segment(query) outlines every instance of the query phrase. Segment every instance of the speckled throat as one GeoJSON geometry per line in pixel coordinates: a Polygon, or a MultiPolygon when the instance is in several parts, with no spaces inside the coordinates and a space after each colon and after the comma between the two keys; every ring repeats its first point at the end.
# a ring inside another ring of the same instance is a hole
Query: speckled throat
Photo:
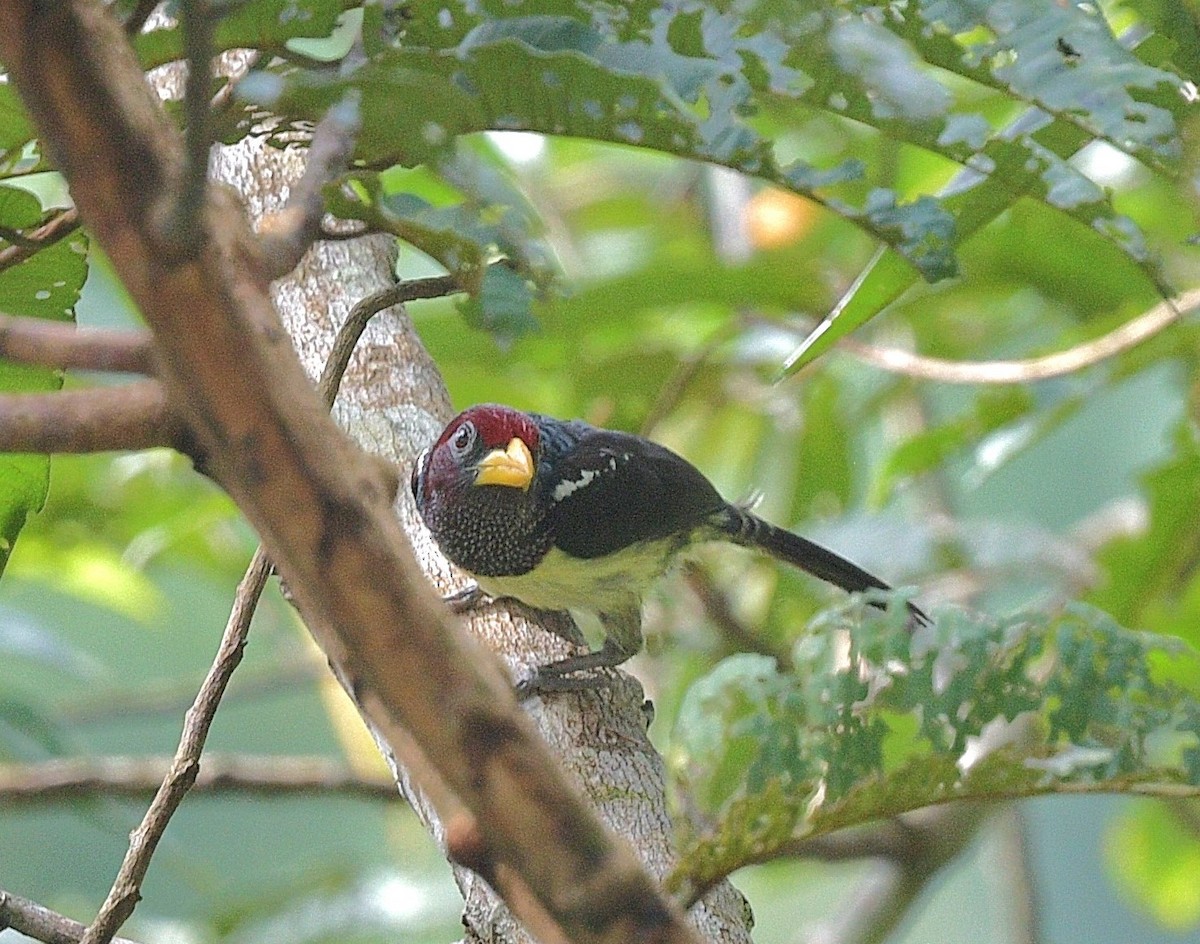
{"type": "Polygon", "coordinates": [[[438,501],[436,509],[429,509],[425,518],[442,552],[455,564],[473,576],[515,576],[527,573],[541,561],[551,546],[553,537],[544,515],[537,512],[528,492],[504,486],[473,486],[467,486],[457,501],[438,501]]]}

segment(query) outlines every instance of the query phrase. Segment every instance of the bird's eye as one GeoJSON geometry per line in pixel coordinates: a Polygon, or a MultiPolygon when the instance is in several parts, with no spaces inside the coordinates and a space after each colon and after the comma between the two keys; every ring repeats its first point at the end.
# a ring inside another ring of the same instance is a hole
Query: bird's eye
{"type": "Polygon", "coordinates": [[[459,456],[464,455],[471,447],[474,443],[476,436],[476,429],[473,423],[467,422],[460,427],[451,440],[451,447],[453,452],[459,456]]]}

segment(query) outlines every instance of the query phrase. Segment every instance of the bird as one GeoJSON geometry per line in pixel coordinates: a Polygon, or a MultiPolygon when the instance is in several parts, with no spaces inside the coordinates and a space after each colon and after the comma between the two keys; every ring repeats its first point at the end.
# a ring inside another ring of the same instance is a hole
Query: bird
{"type": "MultiPolygon", "coordinates": [[[[461,612],[485,598],[512,598],[537,610],[580,610],[596,614],[606,635],[601,648],[542,665],[520,687],[524,693],[571,690],[603,684],[597,671],[620,665],[642,648],[641,605],[644,594],[678,557],[702,542],[723,541],[755,549],[850,592],[891,589],[884,581],[832,551],[764,520],[746,507],[727,501],[696,466],[668,448],[640,436],[485,402],[464,410],[447,424],[435,442],[418,456],[410,480],[416,507],[442,553],[475,581],[446,600],[461,612]]],[[[929,622],[923,610],[908,602],[909,626],[929,622]]],[[[886,601],[870,598],[871,605],[886,609],[886,601]]]]}

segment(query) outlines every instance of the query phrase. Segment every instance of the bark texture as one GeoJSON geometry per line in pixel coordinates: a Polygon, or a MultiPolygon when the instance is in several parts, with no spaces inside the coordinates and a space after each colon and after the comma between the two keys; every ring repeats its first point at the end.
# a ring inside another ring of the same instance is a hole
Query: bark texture
{"type": "MultiPolygon", "coordinates": [[[[646,737],[641,685],[625,676],[612,690],[531,700],[525,704],[543,736],[562,759],[568,773],[613,830],[630,841],[647,867],[659,877],[669,869],[673,857],[662,760],[646,737]]],[[[442,378],[422,345],[405,311],[399,307],[378,314],[367,330],[347,372],[334,412],[339,423],[365,448],[398,466],[402,483],[396,509],[426,571],[443,592],[460,586],[461,580],[437,550],[417,516],[406,485],[414,459],[454,413],[442,378]]],[[[390,237],[370,237],[351,241],[320,243],[308,253],[297,270],[276,284],[273,295],[309,376],[317,377],[336,331],[355,302],[393,283],[394,248],[390,237]]],[[[218,148],[213,161],[214,176],[238,190],[255,221],[284,205],[290,184],[303,172],[304,150],[279,151],[249,138],[236,146],[218,148]]],[[[497,606],[469,619],[469,628],[514,671],[571,654],[582,641],[569,619],[539,615],[537,621],[497,606]]],[[[468,941],[515,942],[530,940],[485,882],[469,870],[455,866],[454,874],[465,899],[464,922],[468,941]]],[[[722,883],[694,909],[690,918],[707,941],[749,942],[751,919],[745,900],[730,884],[722,883]]],[[[444,849],[445,831],[428,800],[414,791],[403,769],[390,756],[401,789],[444,849]]]]}

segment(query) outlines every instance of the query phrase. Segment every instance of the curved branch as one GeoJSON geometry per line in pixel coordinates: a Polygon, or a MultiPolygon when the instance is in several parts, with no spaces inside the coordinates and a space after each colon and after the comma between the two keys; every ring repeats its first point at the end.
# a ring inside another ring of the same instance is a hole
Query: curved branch
{"type": "Polygon", "coordinates": [[[183,110],[185,159],[180,180],[174,192],[161,237],[161,248],[178,261],[194,259],[202,250],[208,235],[206,223],[201,217],[206,202],[210,151],[212,141],[210,104],[213,75],[212,61],[216,14],[208,0],[181,0],[178,13],[180,29],[187,66],[184,82],[183,110]]]}
{"type": "Polygon", "coordinates": [[[454,277],[449,275],[404,281],[359,301],[353,308],[335,335],[331,351],[318,384],[318,388],[328,407],[332,407],[341,378],[370,319],[385,309],[414,300],[441,297],[462,291],[454,277]]]}
{"type": "MultiPolygon", "coordinates": [[[[806,848],[808,853],[829,861],[838,861],[851,856],[870,856],[879,860],[878,867],[861,882],[852,899],[828,925],[809,939],[838,941],[844,944],[885,944],[930,882],[973,841],[987,813],[987,807],[980,803],[965,802],[919,811],[889,822],[878,828],[850,834],[844,842],[837,841],[837,834],[821,837],[806,848]]],[[[799,843],[794,852],[805,855],[805,843],[799,843]]]]}
{"type": "Polygon", "coordinates": [[[60,369],[70,368],[153,375],[153,336],[145,330],[123,331],[78,327],[71,323],[0,314],[0,358],[60,369]]]}
{"type": "Polygon", "coordinates": [[[1141,344],[1200,306],[1200,290],[1192,290],[1174,299],[1161,302],[1139,316],[1104,335],[1063,351],[1028,359],[972,362],[959,362],[921,355],[896,349],[882,349],[847,338],[838,343],[858,358],[883,369],[919,379],[958,384],[1016,384],[1059,377],[1089,367],[1141,344]]]}
{"type": "Polygon", "coordinates": [[[0,452],[81,453],[111,450],[133,450],[164,446],[195,456],[196,450],[187,429],[169,405],[166,390],[158,380],[145,380],[117,387],[101,387],[44,393],[0,396],[0,452]]]}

